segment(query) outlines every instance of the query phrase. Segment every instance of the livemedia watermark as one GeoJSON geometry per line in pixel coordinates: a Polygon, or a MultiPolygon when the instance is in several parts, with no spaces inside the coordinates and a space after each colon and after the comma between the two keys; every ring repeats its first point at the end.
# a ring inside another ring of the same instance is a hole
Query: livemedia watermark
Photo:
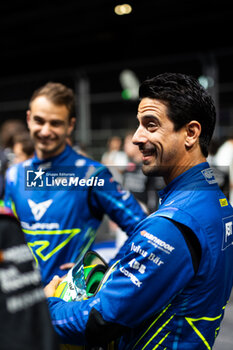
{"type": "Polygon", "coordinates": [[[96,175],[94,174],[90,176],[84,172],[80,174],[80,172],[76,169],[72,169],[72,170],[64,168],[55,170],[51,170],[40,168],[38,170],[30,169],[25,168],[25,189],[28,190],[80,190],[91,187],[96,187],[103,188],[105,185],[105,179],[101,176],[96,175]]]}

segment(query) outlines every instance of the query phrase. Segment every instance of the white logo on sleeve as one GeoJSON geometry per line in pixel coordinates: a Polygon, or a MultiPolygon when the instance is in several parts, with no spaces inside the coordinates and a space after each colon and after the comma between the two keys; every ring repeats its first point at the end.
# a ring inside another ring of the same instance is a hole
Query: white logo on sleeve
{"type": "Polygon", "coordinates": [[[30,199],[28,199],[28,203],[31,209],[33,215],[36,221],[40,220],[52,203],[54,201],[51,199],[43,202],[37,203],[36,203],[30,199]]]}
{"type": "Polygon", "coordinates": [[[228,222],[226,223],[225,224],[225,243],[227,243],[228,239],[232,234],[232,222],[228,222]]]}
{"type": "Polygon", "coordinates": [[[224,250],[229,247],[233,245],[233,216],[222,219],[224,220],[223,221],[223,230],[224,236],[223,234],[222,250],[224,250]]]}

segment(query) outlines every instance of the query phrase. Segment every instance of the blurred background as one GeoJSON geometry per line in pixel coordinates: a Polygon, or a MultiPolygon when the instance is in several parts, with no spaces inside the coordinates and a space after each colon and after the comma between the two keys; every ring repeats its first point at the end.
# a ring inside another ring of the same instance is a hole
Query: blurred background
{"type": "MultiPolygon", "coordinates": [[[[138,85],[145,79],[166,71],[186,73],[195,76],[213,96],[217,111],[217,126],[215,130],[213,152],[226,140],[233,137],[233,47],[232,30],[233,8],[229,1],[214,2],[207,0],[178,1],[164,0],[96,0],[82,1],[78,0],[16,1],[9,0],[0,3],[0,127],[8,120],[20,120],[24,122],[29,99],[34,90],[48,81],[59,81],[74,89],[76,96],[76,110],[77,124],[73,142],[78,145],[94,158],[100,160],[107,147],[107,142],[111,136],[118,135],[123,139],[128,131],[136,128],[137,98],[138,85]]],[[[233,340],[232,301],[224,322],[224,326],[215,347],[216,350],[232,350],[233,340]]]]}

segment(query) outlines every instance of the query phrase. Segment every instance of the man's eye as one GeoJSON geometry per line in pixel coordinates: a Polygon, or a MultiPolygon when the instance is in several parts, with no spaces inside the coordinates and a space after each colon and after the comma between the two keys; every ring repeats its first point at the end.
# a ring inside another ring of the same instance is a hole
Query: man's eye
{"type": "Polygon", "coordinates": [[[54,121],[50,123],[52,124],[51,125],[55,127],[58,127],[64,124],[63,123],[62,121],[54,121]]]}
{"type": "Polygon", "coordinates": [[[34,117],[34,122],[38,123],[36,124],[41,124],[42,125],[43,124],[43,120],[42,119],[38,117],[34,117]]]}
{"type": "Polygon", "coordinates": [[[151,131],[157,128],[157,124],[153,123],[148,123],[147,125],[147,129],[151,131]]]}

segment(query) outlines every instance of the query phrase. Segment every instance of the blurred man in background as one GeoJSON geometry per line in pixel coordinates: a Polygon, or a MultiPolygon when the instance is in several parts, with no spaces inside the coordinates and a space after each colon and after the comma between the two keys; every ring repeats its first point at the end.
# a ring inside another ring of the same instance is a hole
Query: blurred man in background
{"type": "Polygon", "coordinates": [[[13,163],[19,163],[31,158],[34,156],[34,150],[35,152],[34,144],[33,140],[31,138],[29,133],[28,132],[24,132],[24,133],[17,135],[15,135],[13,143],[13,147],[12,149],[14,154],[13,163]]]}
{"type": "Polygon", "coordinates": [[[28,127],[35,146],[35,157],[11,167],[7,173],[5,197],[7,204],[12,206],[21,223],[28,244],[41,271],[43,284],[48,283],[54,274],[63,275],[67,263],[72,263],[86,252],[91,246],[95,239],[95,235],[104,214],[108,214],[111,219],[116,222],[121,229],[130,234],[137,223],[141,221],[146,215],[138,203],[130,193],[123,190],[119,184],[114,181],[112,175],[106,167],[99,163],[75,152],[67,143],[67,139],[71,134],[75,126],[74,109],[74,94],[71,89],[59,83],[48,83],[34,92],[30,100],[27,116],[28,127]],[[62,188],[63,179],[72,186],[62,188]],[[85,185],[88,179],[90,184],[93,178],[97,183],[89,186],[85,185]],[[55,185],[45,187],[52,178],[55,185]]]}

